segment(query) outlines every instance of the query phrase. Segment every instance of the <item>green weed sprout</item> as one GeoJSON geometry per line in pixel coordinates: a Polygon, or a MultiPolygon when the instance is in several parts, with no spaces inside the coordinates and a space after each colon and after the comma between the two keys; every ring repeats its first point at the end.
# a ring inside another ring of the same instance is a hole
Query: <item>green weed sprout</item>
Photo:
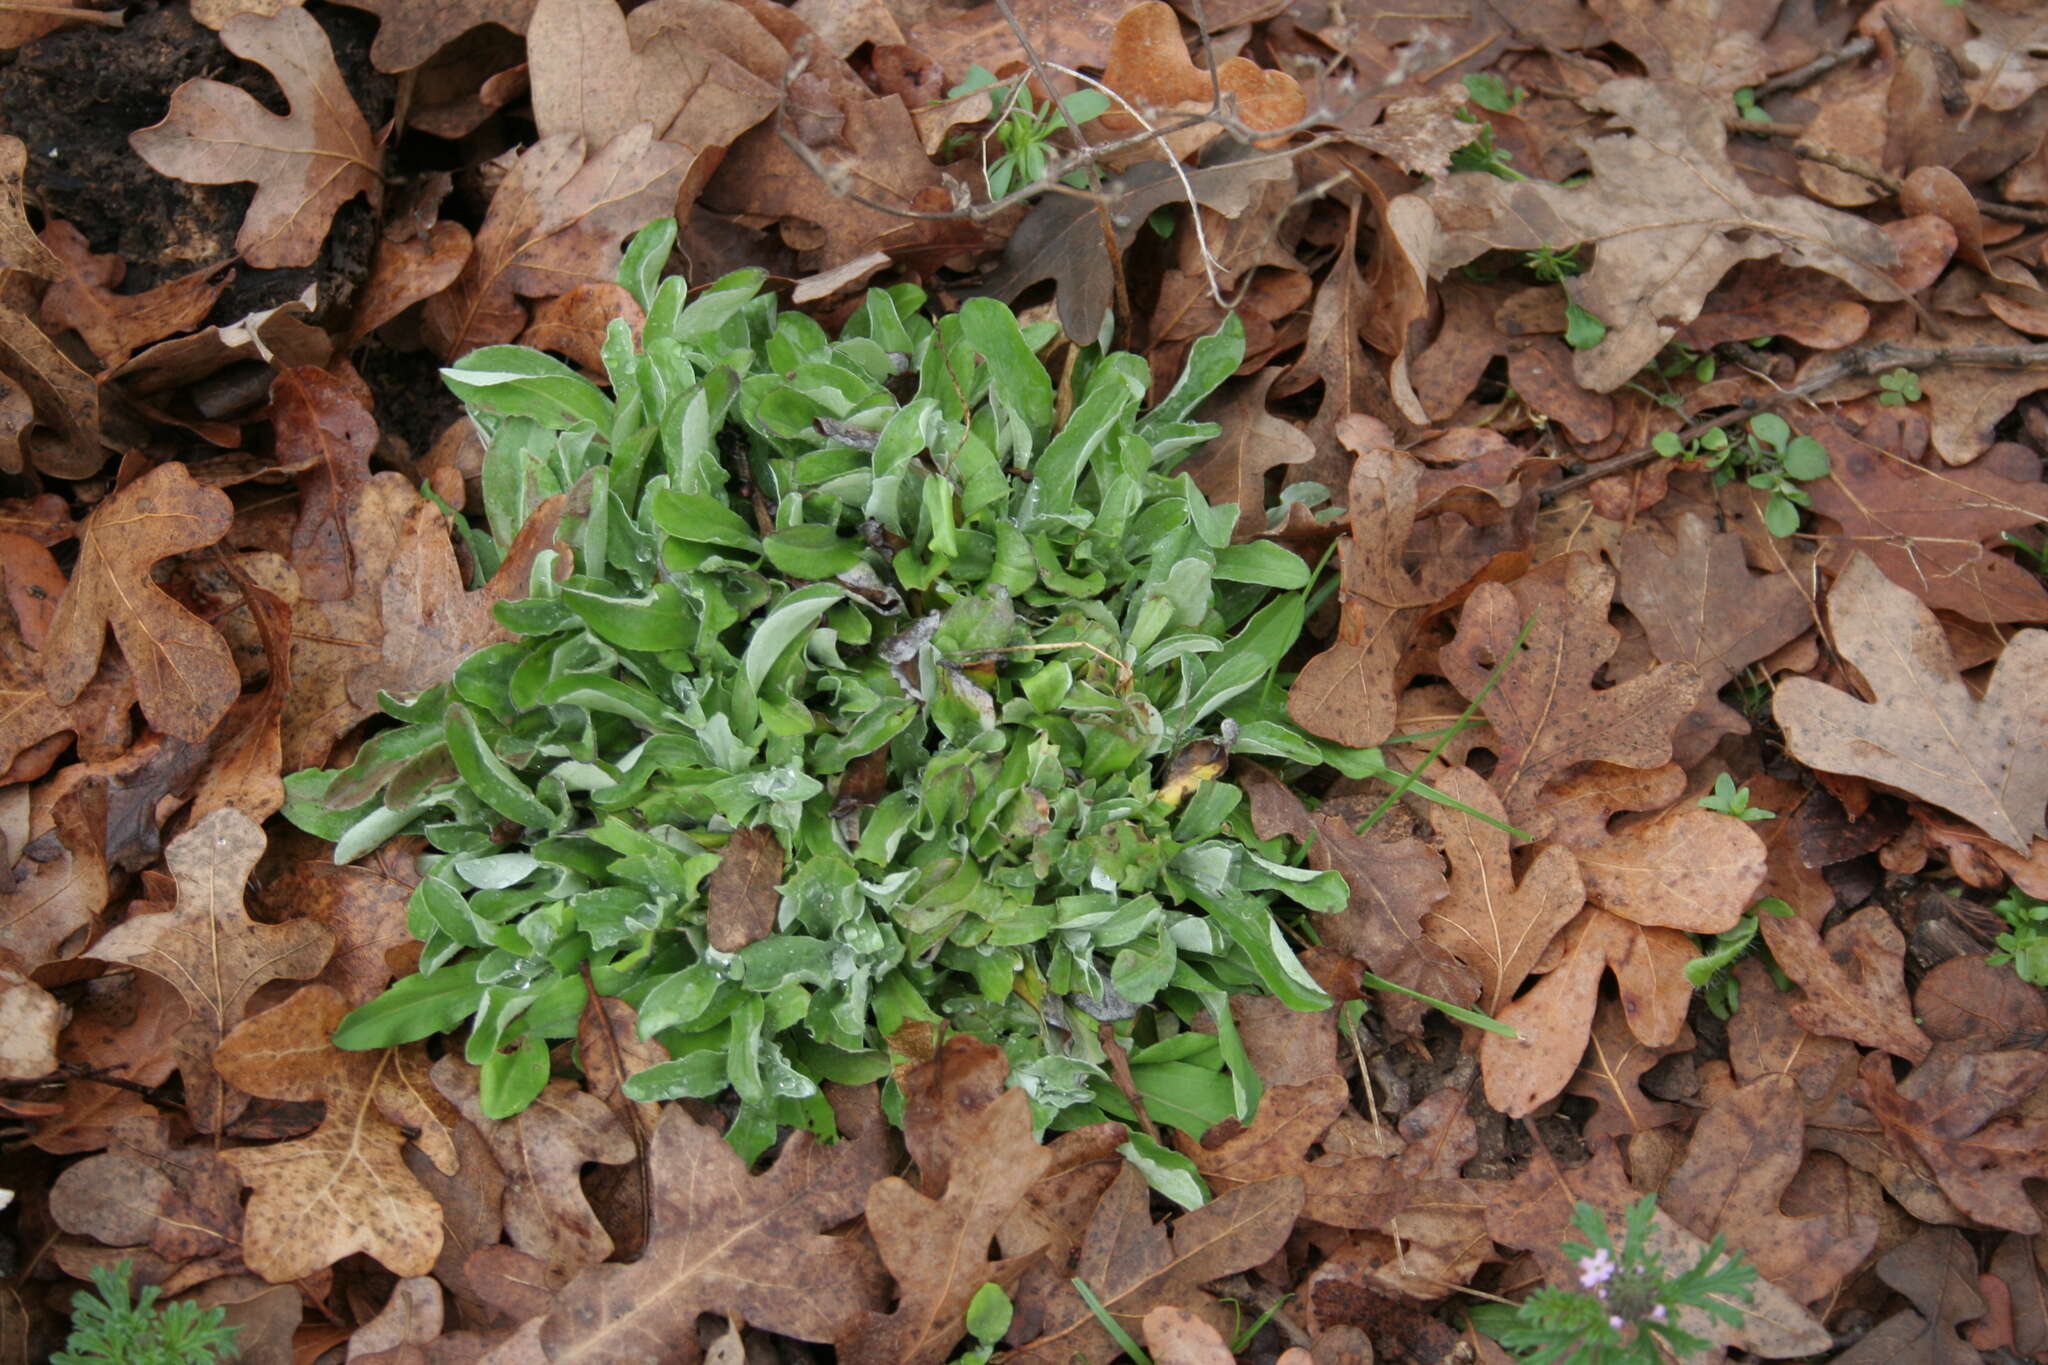
{"type": "Polygon", "coordinates": [[[2048,904],[2014,887],[1991,906],[2010,926],[2009,931],[1996,936],[1996,950],[1986,960],[1993,965],[2011,964],[2021,980],[2037,986],[2048,986],[2048,904]]]}
{"type": "Polygon", "coordinates": [[[96,1267],[92,1272],[96,1293],[81,1292],[74,1297],[72,1329],[64,1348],[51,1357],[53,1365],[212,1365],[216,1360],[233,1359],[234,1342],[240,1328],[224,1324],[225,1310],[219,1306],[203,1309],[187,1300],[158,1307],[159,1288],[148,1285],[130,1301],[132,1262],[125,1260],[112,1267],[96,1267]]]}

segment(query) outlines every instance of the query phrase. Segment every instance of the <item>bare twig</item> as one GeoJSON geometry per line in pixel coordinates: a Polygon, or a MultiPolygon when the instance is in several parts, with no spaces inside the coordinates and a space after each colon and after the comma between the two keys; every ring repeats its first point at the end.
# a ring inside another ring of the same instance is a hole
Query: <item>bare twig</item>
{"type": "MultiPolygon", "coordinates": [[[[1866,180],[1889,195],[1897,195],[1904,185],[1900,178],[1867,161],[1836,149],[1816,144],[1795,144],[1792,150],[1795,157],[1825,165],[1866,180]]],[[[1771,121],[1754,121],[1732,114],[1724,117],[1724,126],[1734,133],[1758,136],[1800,138],[1807,133],[1809,125],[1771,121]]],[[[2032,224],[2048,224],[2048,211],[1978,199],[1974,206],[1986,217],[2032,224]]]]}
{"type": "Polygon", "coordinates": [[[1860,60],[1874,50],[1874,39],[1860,35],[1832,51],[1766,81],[1756,88],[1755,95],[1760,100],[1774,94],[1805,86],[1836,67],[1860,60]]]}
{"type": "MultiPolygon", "coordinates": [[[[1924,347],[1894,342],[1882,342],[1842,350],[1827,358],[1803,381],[1772,396],[1745,399],[1730,412],[1696,423],[1677,434],[1680,442],[1690,442],[1706,432],[1735,424],[1751,415],[1785,403],[1805,399],[1840,381],[1868,376],[1900,367],[1915,371],[1947,367],[2025,369],[2048,367],[2048,345],[1924,347]]],[[[1545,503],[1585,485],[1645,463],[1658,455],[1652,447],[1645,447],[1591,465],[1545,490],[1542,496],[1545,503]]]]}
{"type": "Polygon", "coordinates": [[[1099,1022],[1098,1037],[1110,1065],[1113,1081],[1131,1107],[1140,1128],[1155,1144],[1160,1141],[1159,1129],[1150,1117],[1131,1071],[1127,1053],[1117,1039],[1110,1023],[1099,1022]]]}
{"type": "Polygon", "coordinates": [[[124,28],[125,22],[123,14],[117,11],[108,12],[77,9],[58,4],[27,3],[22,0],[0,0],[0,12],[17,13],[45,16],[90,24],[112,29],[124,28]]]}

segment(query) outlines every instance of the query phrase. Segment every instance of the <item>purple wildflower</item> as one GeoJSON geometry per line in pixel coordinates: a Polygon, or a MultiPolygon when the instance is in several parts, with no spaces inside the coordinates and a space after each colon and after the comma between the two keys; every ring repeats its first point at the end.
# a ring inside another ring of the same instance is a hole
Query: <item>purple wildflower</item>
{"type": "Polygon", "coordinates": [[[1579,1259],[1579,1278],[1582,1289],[1596,1289],[1612,1278],[1618,1268],[1606,1248],[1599,1248],[1590,1256],[1579,1259]]]}

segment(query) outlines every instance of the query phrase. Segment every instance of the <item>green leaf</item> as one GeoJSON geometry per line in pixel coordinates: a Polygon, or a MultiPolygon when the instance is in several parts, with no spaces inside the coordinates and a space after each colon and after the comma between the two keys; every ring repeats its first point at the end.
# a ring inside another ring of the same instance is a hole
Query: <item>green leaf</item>
{"type": "Polygon", "coordinates": [[[1566,324],[1563,337],[1568,346],[1577,350],[1589,350],[1599,345],[1606,337],[1608,328],[1602,320],[1573,301],[1568,301],[1565,310],[1566,324]]]}
{"type": "Polygon", "coordinates": [[[614,415],[612,403],[597,387],[563,363],[541,352],[515,346],[490,346],[475,350],[441,372],[450,389],[475,407],[510,416],[526,416],[553,426],[566,427],[577,421],[591,421],[599,431],[610,431],[614,415]]]}
{"type": "Polygon", "coordinates": [[[1825,446],[1814,437],[1801,435],[1793,438],[1786,447],[1783,462],[1784,471],[1791,478],[1802,481],[1809,481],[1825,477],[1830,473],[1830,460],[1825,446]]]}
{"type": "Polygon", "coordinates": [[[488,1119],[507,1119],[525,1110],[542,1091],[549,1077],[549,1052],[541,1038],[528,1034],[515,1050],[493,1052],[482,1064],[479,1081],[481,1110],[488,1119]]]}
{"type": "Polygon", "coordinates": [[[964,301],[959,314],[963,338],[981,355],[988,366],[992,391],[1037,433],[1051,429],[1054,397],[1050,376],[1024,339],[1010,308],[991,298],[975,298],[964,301]]]}
{"type": "Polygon", "coordinates": [[[548,828],[555,824],[555,816],[487,745],[469,709],[457,703],[447,709],[446,722],[449,753],[469,790],[504,817],[527,827],[548,828]]]}
{"type": "Polygon", "coordinates": [[[1502,113],[1512,112],[1526,95],[1526,91],[1511,91],[1503,79],[1490,73],[1477,73],[1464,76],[1462,80],[1471,102],[1486,110],[1502,113]]]}
{"type": "Polygon", "coordinates": [[[678,236],[678,221],[672,217],[654,220],[630,238],[615,278],[634,298],[644,312],[650,308],[661,273],[678,236]]]}
{"type": "Polygon", "coordinates": [[[862,561],[864,547],[857,541],[840,536],[829,526],[812,524],[773,532],[761,542],[764,555],[775,567],[795,578],[809,580],[829,579],[849,570],[862,561]]]}
{"type": "Polygon", "coordinates": [[[977,1340],[986,1343],[996,1343],[1008,1332],[1014,1316],[1014,1309],[1010,1299],[999,1284],[991,1282],[982,1285],[971,1298],[966,1311],[964,1324],[969,1334],[977,1340]]]}
{"type": "Polygon", "coordinates": [[[1748,421],[1749,431],[1755,438],[1774,450],[1783,451],[1791,434],[1788,423],[1775,413],[1765,412],[1752,416],[1748,421]]]}
{"type": "Polygon", "coordinates": [[[347,1050],[375,1050],[423,1039],[452,1029],[472,1015],[483,1000],[484,988],[476,979],[474,963],[457,963],[434,971],[400,978],[375,999],[349,1013],[337,1028],[333,1040],[337,1047],[347,1050]]]}
{"type": "Polygon", "coordinates": [[[1144,1177],[1151,1188],[1184,1209],[1192,1211],[1207,1204],[1213,1196],[1192,1160],[1176,1150],[1169,1148],[1138,1131],[1133,1131],[1117,1149],[1144,1177]]]}

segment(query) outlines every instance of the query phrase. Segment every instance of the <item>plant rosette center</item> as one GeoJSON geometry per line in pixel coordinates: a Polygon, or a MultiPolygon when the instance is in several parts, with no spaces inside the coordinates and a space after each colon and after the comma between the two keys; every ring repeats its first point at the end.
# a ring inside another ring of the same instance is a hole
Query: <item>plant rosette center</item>
{"type": "Polygon", "coordinates": [[[287,813],[347,861],[399,835],[426,842],[408,925],[422,945],[419,969],[343,1022],[342,1047],[383,1047],[463,1027],[489,1114],[519,1112],[547,1082],[553,1042],[574,1037],[589,987],[629,1002],[670,1057],[627,1082],[640,1100],[738,1094],[733,1144],[758,1153],[784,1124],[834,1132],[821,1083],[883,1080],[951,1029],[1001,1045],[1044,1125],[1133,1116],[1106,1063],[1105,1035],[1128,1052],[1131,1077],[1154,1119],[1194,1134],[1256,1105],[1259,1085],[1230,1024],[1230,993],[1269,993],[1302,1010],[1330,1003],[1293,951],[1348,895],[1339,874],[1308,870],[1294,841],[1257,839],[1228,760],[1249,755],[1291,781],[1328,766],[1357,777],[1385,773],[1377,751],[1333,748],[1288,722],[1281,666],[1301,634],[1313,574],[1299,556],[1271,542],[1231,543],[1237,508],[1211,505],[1177,465],[1218,431],[1190,416],[1243,356],[1238,324],[1196,343],[1172,391],[1149,408],[1143,359],[1085,348],[1059,394],[1041,357],[1054,333],[985,298],[933,320],[914,285],[873,290],[836,337],[762,293],[763,271],[737,272],[691,295],[680,278],[653,279],[674,228],[657,223],[633,243],[621,276],[648,314],[640,340],[615,321],[603,351],[610,394],[546,355],[514,347],[484,348],[444,372],[484,438],[483,525],[461,527],[482,573],[495,570],[536,508],[559,496],[558,547],[536,557],[526,598],[496,604],[502,638],[462,658],[445,684],[382,704],[397,724],[372,735],[344,768],[295,773],[287,813]]]}

